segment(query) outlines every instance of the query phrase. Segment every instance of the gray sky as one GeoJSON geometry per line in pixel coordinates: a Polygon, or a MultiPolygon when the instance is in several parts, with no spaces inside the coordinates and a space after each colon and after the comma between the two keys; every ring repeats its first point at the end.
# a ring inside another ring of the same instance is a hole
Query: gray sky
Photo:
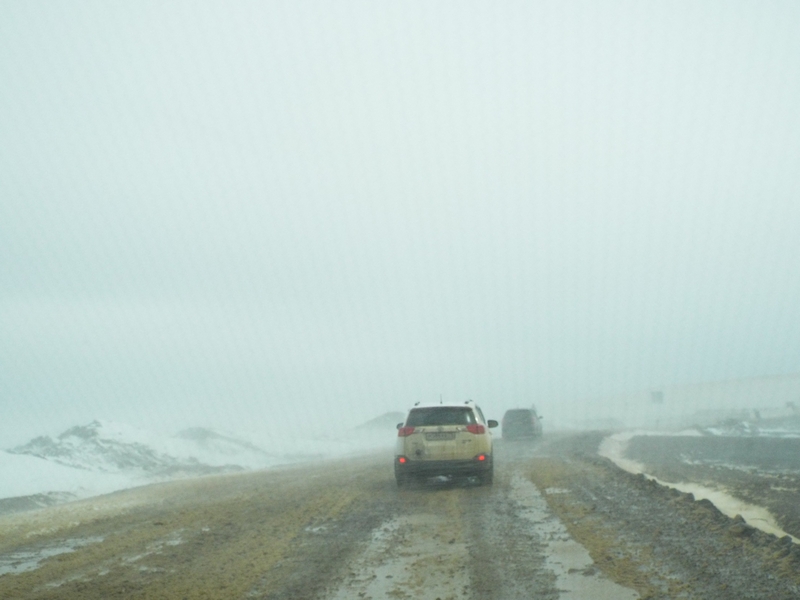
{"type": "Polygon", "coordinates": [[[484,3],[456,2],[2,2],[0,11],[0,435],[9,442],[99,416],[166,430],[180,425],[256,426],[281,420],[297,430],[344,426],[420,400],[474,398],[498,414],[510,405],[538,404],[543,412],[576,409],[573,401],[663,385],[797,371],[800,352],[800,35],[800,6],[795,2],[725,2],[484,3]]]}

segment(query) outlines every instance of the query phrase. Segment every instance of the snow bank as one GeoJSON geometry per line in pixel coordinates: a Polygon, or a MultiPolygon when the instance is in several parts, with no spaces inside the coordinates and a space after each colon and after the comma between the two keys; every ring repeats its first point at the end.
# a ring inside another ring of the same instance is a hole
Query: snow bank
{"type": "Polygon", "coordinates": [[[136,486],[145,483],[142,479],[122,474],[113,474],[98,472],[66,466],[33,456],[12,454],[5,451],[0,451],[0,498],[22,497],[53,492],[64,492],[82,498],[136,486]]]}

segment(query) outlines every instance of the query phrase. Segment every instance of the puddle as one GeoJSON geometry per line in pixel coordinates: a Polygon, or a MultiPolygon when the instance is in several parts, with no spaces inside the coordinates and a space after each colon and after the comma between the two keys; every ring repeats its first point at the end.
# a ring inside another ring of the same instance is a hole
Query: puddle
{"type": "Polygon", "coordinates": [[[597,453],[609,459],[622,469],[633,474],[641,474],[663,486],[675,489],[685,493],[692,493],[696,500],[708,499],[724,514],[731,518],[741,515],[748,524],[767,533],[782,537],[789,535],[794,543],[800,543],[800,539],[790,535],[780,528],[772,514],[766,508],[747,503],[721,490],[706,487],[698,484],[682,482],[678,483],[671,483],[663,481],[647,473],[643,464],[625,457],[625,453],[630,440],[637,435],[646,435],[641,432],[629,432],[612,435],[604,439],[597,453]]]}
{"type": "MultiPolygon", "coordinates": [[[[571,538],[562,522],[550,512],[546,502],[534,484],[518,475],[512,477],[510,497],[520,506],[520,514],[534,525],[537,534],[545,545],[546,567],[557,576],[556,586],[560,593],[559,600],[637,600],[639,596],[637,592],[619,585],[605,578],[596,568],[586,548],[571,538]]],[[[568,489],[552,488],[548,493],[568,493],[568,489]]]]}
{"type": "Polygon", "coordinates": [[[63,554],[70,553],[82,547],[92,544],[102,542],[104,538],[100,537],[91,537],[87,538],[79,538],[66,540],[55,546],[47,546],[36,550],[16,552],[0,556],[0,576],[8,574],[16,574],[34,570],[40,566],[41,562],[49,558],[63,554]]]}

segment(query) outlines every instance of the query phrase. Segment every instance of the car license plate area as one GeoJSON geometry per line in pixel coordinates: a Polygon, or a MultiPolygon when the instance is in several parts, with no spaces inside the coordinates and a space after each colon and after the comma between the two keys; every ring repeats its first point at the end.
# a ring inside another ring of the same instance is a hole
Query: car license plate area
{"type": "Polygon", "coordinates": [[[432,433],[426,433],[424,438],[428,441],[451,441],[455,439],[455,432],[434,432],[432,433]]]}

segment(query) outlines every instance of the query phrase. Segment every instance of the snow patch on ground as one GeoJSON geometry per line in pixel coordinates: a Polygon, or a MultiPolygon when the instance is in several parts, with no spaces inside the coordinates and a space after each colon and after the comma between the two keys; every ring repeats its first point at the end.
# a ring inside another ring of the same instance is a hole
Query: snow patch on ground
{"type": "Polygon", "coordinates": [[[45,559],[62,554],[73,552],[77,549],[90,544],[99,543],[103,541],[103,537],[89,537],[91,538],[72,539],[66,540],[56,545],[43,548],[33,551],[23,551],[11,553],[0,559],[0,576],[10,573],[20,573],[35,570],[45,559]]]}
{"type": "Polygon", "coordinates": [[[0,498],[8,498],[43,494],[55,491],[68,493],[80,498],[106,493],[147,483],[140,477],[123,474],[102,473],[67,466],[34,456],[15,454],[0,450],[0,498]]]}

